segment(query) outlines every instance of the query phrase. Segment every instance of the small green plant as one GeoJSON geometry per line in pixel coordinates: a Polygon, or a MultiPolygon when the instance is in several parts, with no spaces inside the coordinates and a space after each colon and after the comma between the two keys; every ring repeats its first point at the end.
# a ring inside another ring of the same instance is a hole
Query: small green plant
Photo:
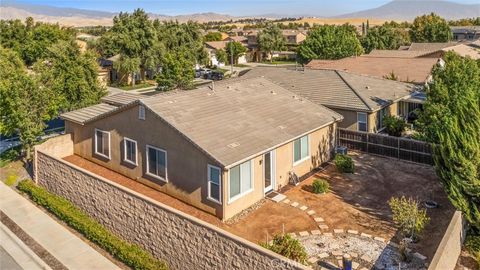
{"type": "Polygon", "coordinates": [[[16,146],[7,150],[1,154],[0,155],[0,168],[5,166],[11,162],[20,158],[20,146],[16,146]]]}
{"type": "Polygon", "coordinates": [[[391,136],[393,136],[400,137],[405,130],[407,126],[406,122],[402,119],[394,116],[385,116],[383,119],[383,124],[387,133],[391,136]]]}
{"type": "Polygon", "coordinates": [[[354,164],[353,159],[349,156],[341,154],[336,154],[335,157],[335,164],[338,170],[339,171],[343,173],[354,173],[354,164]]]}
{"type": "Polygon", "coordinates": [[[313,192],[316,194],[320,194],[327,193],[329,190],[329,184],[326,180],[320,179],[315,179],[312,184],[313,192]]]}
{"type": "Polygon", "coordinates": [[[465,246],[468,252],[473,255],[473,256],[479,265],[480,265],[480,235],[477,235],[469,234],[466,239],[465,242],[465,246]]]}
{"type": "Polygon", "coordinates": [[[276,235],[273,239],[271,243],[260,243],[261,246],[295,261],[300,263],[305,264],[307,259],[307,254],[304,247],[302,245],[297,239],[292,238],[288,233],[284,235],[276,235]]]}
{"type": "Polygon", "coordinates": [[[14,174],[12,174],[8,176],[5,180],[5,184],[8,186],[13,186],[16,182],[18,178],[18,176],[14,174]]]}
{"type": "Polygon", "coordinates": [[[383,76],[383,78],[390,80],[398,81],[399,80],[398,76],[393,72],[395,71],[392,71],[388,74],[383,76]]]}
{"type": "Polygon", "coordinates": [[[79,209],[66,199],[51,193],[45,189],[35,184],[30,180],[23,180],[18,185],[18,189],[26,194],[35,202],[46,209],[90,240],[133,269],[149,269],[153,270],[168,269],[165,263],[155,258],[149,253],[137,245],[129,243],[112,233],[99,223],[91,218],[85,213],[79,209]]]}
{"type": "Polygon", "coordinates": [[[425,227],[428,223],[430,219],[428,217],[425,209],[419,209],[418,202],[411,198],[406,198],[403,196],[399,198],[393,197],[388,202],[390,207],[393,214],[393,220],[397,225],[403,234],[404,235],[413,239],[416,239],[417,236],[422,233],[425,227]]]}

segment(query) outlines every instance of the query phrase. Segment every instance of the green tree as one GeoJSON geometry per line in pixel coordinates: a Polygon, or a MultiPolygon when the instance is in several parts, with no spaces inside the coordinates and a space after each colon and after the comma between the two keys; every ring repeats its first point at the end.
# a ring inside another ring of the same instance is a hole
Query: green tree
{"type": "Polygon", "coordinates": [[[228,59],[228,57],[226,51],[222,49],[216,51],[216,58],[218,62],[223,63],[227,63],[228,59]]]}
{"type": "Polygon", "coordinates": [[[56,106],[55,111],[63,112],[85,107],[98,103],[101,97],[106,94],[105,88],[100,85],[98,78],[98,65],[96,61],[96,55],[88,50],[86,53],[81,53],[76,43],[72,42],[59,42],[49,47],[46,57],[34,65],[34,71],[39,77],[40,86],[44,89],[50,89],[55,95],[54,99],[56,106]]]}
{"type": "Polygon", "coordinates": [[[283,35],[282,31],[277,24],[270,24],[259,33],[257,38],[260,49],[270,55],[270,61],[273,61],[272,52],[275,51],[280,51],[285,49],[286,45],[286,39],[283,35]]]}
{"type": "Polygon", "coordinates": [[[121,78],[120,81],[123,82],[129,78],[130,76],[132,85],[135,86],[136,80],[136,73],[139,72],[140,64],[141,61],[140,58],[124,56],[125,55],[120,55],[120,59],[118,61],[114,62],[114,68],[121,74],[121,78]]]}
{"type": "Polygon", "coordinates": [[[469,58],[464,58],[452,52],[448,52],[444,57],[445,64],[434,67],[433,72],[433,80],[428,86],[426,103],[418,121],[419,126],[425,138],[433,144],[435,168],[438,175],[450,200],[457,209],[461,210],[468,221],[475,228],[480,231],[480,89],[480,61],[475,61],[469,58]]]}
{"type": "Polygon", "coordinates": [[[26,159],[30,160],[33,145],[37,142],[39,136],[41,136],[45,127],[44,121],[49,119],[53,116],[51,103],[55,96],[47,89],[40,87],[34,75],[30,75],[26,72],[26,68],[17,54],[14,51],[0,47],[0,116],[1,120],[0,129],[0,134],[11,135],[17,133],[22,144],[23,149],[26,154],[26,159]]]}
{"type": "Polygon", "coordinates": [[[238,63],[238,59],[239,57],[244,55],[247,50],[245,46],[244,46],[239,42],[228,42],[226,46],[226,52],[230,63],[233,56],[233,64],[234,64],[238,63]]]}
{"type": "Polygon", "coordinates": [[[169,52],[164,55],[162,61],[162,69],[161,73],[157,77],[157,81],[159,89],[163,91],[167,91],[178,88],[183,89],[190,89],[193,87],[194,71],[194,64],[191,60],[187,58],[183,52],[174,52],[169,52]]]}
{"type": "Polygon", "coordinates": [[[219,32],[211,32],[207,33],[204,37],[204,41],[206,42],[215,41],[221,41],[222,39],[222,34],[219,32]]]}
{"type": "Polygon", "coordinates": [[[412,25],[410,32],[411,37],[412,41],[417,42],[449,42],[452,38],[452,33],[450,28],[446,20],[435,14],[431,13],[432,14],[416,17],[412,25]]]}
{"type": "Polygon", "coordinates": [[[410,44],[410,38],[409,34],[406,30],[399,28],[394,28],[389,26],[387,24],[371,28],[365,36],[361,38],[361,43],[366,53],[370,53],[373,49],[390,50],[396,50],[401,46],[410,44]]]}
{"type": "Polygon", "coordinates": [[[302,63],[306,63],[313,59],[338,59],[356,55],[360,55],[363,53],[363,49],[357,37],[356,29],[352,26],[347,24],[340,26],[328,25],[316,26],[310,30],[309,34],[303,43],[298,47],[297,52],[299,58],[302,63]]]}

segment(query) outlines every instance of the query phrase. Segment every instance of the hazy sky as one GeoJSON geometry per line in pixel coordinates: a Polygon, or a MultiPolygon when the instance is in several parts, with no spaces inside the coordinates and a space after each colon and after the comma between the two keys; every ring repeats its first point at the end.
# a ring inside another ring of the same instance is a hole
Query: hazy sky
{"type": "MultiPolygon", "coordinates": [[[[247,15],[258,15],[270,13],[297,15],[303,15],[330,16],[362,10],[377,7],[388,2],[388,0],[61,0],[19,0],[18,2],[47,5],[62,7],[67,7],[116,12],[123,11],[131,11],[136,8],[142,8],[149,12],[160,14],[172,15],[208,12],[224,13],[238,16],[247,15]]],[[[469,4],[479,3],[479,0],[454,0],[454,2],[469,4]]],[[[431,0],[418,0],[421,1],[433,1],[431,0]]]]}

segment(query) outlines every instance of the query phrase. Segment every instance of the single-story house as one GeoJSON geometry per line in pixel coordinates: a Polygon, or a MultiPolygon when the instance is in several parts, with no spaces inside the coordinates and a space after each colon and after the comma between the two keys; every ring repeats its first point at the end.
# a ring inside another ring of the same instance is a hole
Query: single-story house
{"type": "Polygon", "coordinates": [[[383,78],[389,76],[393,72],[399,81],[409,82],[419,84],[424,84],[430,80],[431,76],[431,71],[435,64],[440,60],[436,58],[412,58],[390,57],[357,56],[359,57],[349,57],[337,60],[311,60],[306,66],[307,68],[314,69],[327,69],[345,71],[362,75],[374,76],[379,78],[383,78]]]}
{"type": "Polygon", "coordinates": [[[337,126],[348,129],[369,132],[379,132],[384,128],[383,119],[387,114],[407,118],[412,111],[421,106],[419,100],[409,101],[422,87],[412,84],[374,77],[355,74],[349,72],[333,70],[313,70],[309,69],[299,70],[292,68],[268,67],[256,67],[243,76],[262,76],[282,86],[286,89],[317,104],[325,106],[342,115],[344,120],[337,126]]]}
{"type": "MultiPolygon", "coordinates": [[[[217,56],[217,51],[222,50],[226,51],[227,44],[232,41],[213,41],[209,42],[205,42],[205,48],[206,48],[211,65],[220,67],[225,66],[226,63],[225,63],[218,61],[217,56]]],[[[243,55],[238,58],[238,63],[241,64],[246,63],[247,61],[246,55],[243,55]]]]}
{"type": "Polygon", "coordinates": [[[453,35],[453,39],[457,41],[469,40],[473,40],[480,39],[480,26],[476,25],[478,26],[452,26],[450,27],[453,35]]]}
{"type": "Polygon", "coordinates": [[[181,200],[225,220],[230,218],[264,198],[266,194],[289,184],[289,171],[303,176],[332,157],[337,123],[342,120],[342,116],[332,110],[303,98],[264,78],[255,77],[227,80],[190,91],[173,91],[139,99],[138,95],[123,93],[104,98],[103,103],[63,114],[66,133],[72,134],[75,154],[181,200]]]}

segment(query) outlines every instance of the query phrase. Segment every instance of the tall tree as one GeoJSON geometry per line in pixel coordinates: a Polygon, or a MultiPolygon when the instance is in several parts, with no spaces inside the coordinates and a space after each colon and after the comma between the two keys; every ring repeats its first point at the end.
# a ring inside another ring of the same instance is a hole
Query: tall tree
{"type": "Polygon", "coordinates": [[[228,42],[226,46],[226,51],[230,64],[236,64],[238,63],[238,59],[239,57],[244,55],[247,50],[245,46],[244,46],[239,42],[228,42]],[[233,63],[231,63],[232,59],[233,59],[233,63]]]}
{"type": "Polygon", "coordinates": [[[452,33],[450,28],[446,20],[439,16],[434,13],[430,13],[432,14],[416,17],[412,25],[410,32],[411,37],[412,41],[417,42],[449,42],[452,38],[452,33]]]}
{"type": "Polygon", "coordinates": [[[167,91],[178,88],[183,89],[191,89],[193,85],[194,74],[194,70],[193,68],[194,64],[189,58],[185,56],[185,52],[175,51],[166,53],[163,57],[162,62],[162,69],[161,73],[157,77],[158,87],[163,91],[167,91]]]}
{"type": "Polygon", "coordinates": [[[259,33],[257,38],[260,49],[270,55],[270,61],[273,61],[272,52],[275,51],[280,51],[285,49],[286,45],[286,39],[283,35],[282,31],[277,24],[269,24],[259,33]]]}
{"type": "Polygon", "coordinates": [[[34,71],[39,77],[39,84],[45,89],[51,89],[56,95],[57,111],[67,111],[88,106],[99,102],[100,98],[106,94],[105,90],[100,84],[98,77],[98,65],[96,62],[96,55],[89,51],[81,54],[77,44],[73,42],[59,42],[49,47],[46,57],[42,61],[38,61],[34,66],[34,71]]]}
{"type": "Polygon", "coordinates": [[[410,39],[409,35],[407,31],[403,29],[390,27],[390,26],[386,24],[384,25],[371,28],[365,36],[361,38],[361,42],[364,49],[366,53],[370,52],[374,49],[379,49],[396,50],[401,46],[410,44],[410,39]]]}
{"type": "Polygon", "coordinates": [[[14,51],[0,47],[0,120],[1,118],[0,131],[1,134],[10,135],[17,133],[26,155],[27,160],[30,160],[30,156],[33,145],[37,142],[39,136],[42,135],[45,127],[44,121],[50,119],[54,114],[52,104],[55,97],[49,90],[39,86],[34,75],[30,75],[26,72],[26,68],[18,55],[14,51]]]}
{"type": "Polygon", "coordinates": [[[436,66],[433,70],[433,80],[427,90],[427,100],[424,106],[424,112],[420,115],[419,122],[422,132],[426,139],[433,144],[435,167],[438,175],[453,205],[464,213],[464,215],[471,225],[480,231],[480,61],[475,61],[469,58],[463,58],[453,52],[449,52],[444,56],[445,66],[436,66]]]}
{"type": "Polygon", "coordinates": [[[363,49],[357,36],[356,29],[352,26],[347,24],[341,26],[327,25],[317,26],[311,29],[310,33],[302,44],[297,48],[297,53],[301,62],[306,63],[313,59],[338,59],[356,55],[360,55],[363,53],[363,49]]]}

